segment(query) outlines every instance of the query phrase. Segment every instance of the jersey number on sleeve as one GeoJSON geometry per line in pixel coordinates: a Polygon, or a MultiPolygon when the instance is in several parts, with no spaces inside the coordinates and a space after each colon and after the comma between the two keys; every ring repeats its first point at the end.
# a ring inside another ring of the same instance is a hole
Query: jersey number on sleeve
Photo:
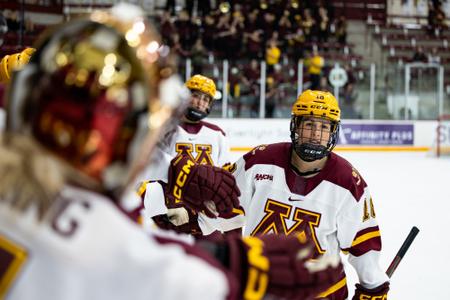
{"type": "Polygon", "coordinates": [[[27,259],[27,251],[18,245],[12,242],[2,235],[0,235],[0,299],[3,299],[24,263],[27,259]]]}
{"type": "Polygon", "coordinates": [[[370,198],[369,203],[368,205],[367,200],[364,200],[364,205],[363,222],[364,222],[368,220],[372,217],[372,218],[376,218],[376,216],[373,203],[372,198],[370,198]],[[370,214],[369,212],[370,209],[370,214]]]}

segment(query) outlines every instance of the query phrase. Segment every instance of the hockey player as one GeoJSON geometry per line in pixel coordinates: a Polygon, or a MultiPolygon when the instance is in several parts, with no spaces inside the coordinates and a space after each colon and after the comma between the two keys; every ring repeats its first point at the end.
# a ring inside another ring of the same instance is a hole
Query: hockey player
{"type": "MultiPolygon", "coordinates": [[[[0,298],[15,299],[260,299],[266,295],[291,299],[307,299],[337,278],[339,268],[331,267],[325,259],[313,264],[304,263],[310,257],[308,244],[300,237],[269,236],[265,237],[229,238],[219,242],[203,242],[203,248],[155,235],[148,235],[121,213],[114,202],[124,193],[145,164],[167,121],[171,120],[180,104],[161,97],[161,90],[176,90],[167,68],[162,73],[158,67],[163,65],[163,58],[157,50],[160,46],[157,37],[136,8],[124,5],[113,8],[111,12],[95,12],[87,19],[66,23],[44,36],[29,64],[13,76],[7,106],[7,127],[0,144],[0,298]]],[[[219,211],[224,200],[234,201],[237,193],[233,183],[227,175],[221,175],[229,186],[218,185],[219,189],[211,197],[219,211]]],[[[176,175],[193,183],[198,170],[195,165],[176,175]]],[[[203,202],[189,202],[191,208],[206,209],[203,202]]],[[[175,181],[183,195],[186,190],[182,181],[175,181]]]]}
{"type": "Polygon", "coordinates": [[[216,87],[213,80],[205,76],[197,74],[191,77],[185,84],[191,93],[190,102],[186,110],[172,143],[165,149],[173,158],[178,154],[186,154],[200,164],[207,164],[211,165],[222,166],[229,162],[229,146],[223,130],[219,127],[213,124],[203,121],[203,119],[209,115],[216,93],[216,87]]]}
{"type": "Polygon", "coordinates": [[[184,84],[189,91],[189,102],[177,126],[165,133],[166,137],[161,140],[158,145],[159,159],[142,175],[143,179],[150,180],[160,180],[167,181],[168,175],[166,171],[168,166],[173,158],[178,155],[185,155],[197,163],[209,165],[222,166],[229,162],[229,147],[225,134],[221,128],[213,124],[203,121],[204,118],[208,116],[216,93],[216,87],[213,80],[205,76],[197,74],[192,77],[184,84]]]}
{"type": "Polygon", "coordinates": [[[190,90],[190,100],[179,125],[167,143],[160,142],[156,155],[157,159],[147,170],[142,177],[144,180],[138,192],[142,199],[142,203],[145,209],[141,206],[136,206],[131,214],[136,217],[142,215],[145,220],[152,218],[159,227],[197,235],[208,235],[216,231],[224,232],[238,230],[243,226],[243,210],[238,208],[226,214],[216,215],[208,215],[203,212],[197,213],[187,209],[182,202],[175,202],[163,196],[163,191],[158,192],[160,183],[151,180],[160,180],[167,182],[169,176],[160,177],[166,172],[171,160],[178,155],[185,156],[197,164],[221,167],[229,163],[229,147],[224,131],[215,125],[202,120],[209,114],[216,92],[216,86],[213,80],[205,76],[197,74],[186,81],[185,86],[190,90]],[[148,189],[153,191],[148,193],[148,189]]]}
{"type": "MultiPolygon", "coordinates": [[[[342,251],[349,254],[349,261],[357,272],[360,282],[356,287],[354,299],[386,299],[389,288],[388,277],[379,266],[378,261],[381,245],[380,231],[377,222],[372,198],[366,183],[357,170],[343,158],[332,152],[338,138],[340,121],[340,109],[334,96],[327,92],[307,90],[301,94],[293,105],[290,129],[292,142],[263,145],[255,148],[240,159],[237,163],[234,174],[241,192],[240,203],[246,211],[246,222],[243,235],[250,236],[269,233],[286,235],[299,234],[313,241],[317,255],[335,255],[342,251]]],[[[337,283],[320,296],[329,299],[346,299],[348,295],[345,274],[337,283]]]]}

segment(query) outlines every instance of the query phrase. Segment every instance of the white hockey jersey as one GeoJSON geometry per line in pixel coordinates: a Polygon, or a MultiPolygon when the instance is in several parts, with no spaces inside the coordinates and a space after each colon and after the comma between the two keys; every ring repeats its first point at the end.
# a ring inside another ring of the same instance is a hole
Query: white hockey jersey
{"type": "Polygon", "coordinates": [[[210,258],[194,247],[180,242],[174,243],[159,237],[147,235],[142,229],[132,222],[107,199],[97,194],[71,187],[66,187],[44,221],[38,222],[34,213],[30,210],[24,214],[12,210],[7,203],[0,201],[0,299],[32,299],[58,300],[65,299],[103,299],[107,300],[122,299],[227,299],[233,296],[230,286],[231,282],[224,271],[210,258]]]}
{"type": "MultiPolygon", "coordinates": [[[[180,154],[188,155],[193,160],[200,164],[205,164],[214,165],[220,167],[229,162],[229,146],[224,132],[217,126],[204,121],[196,123],[181,123],[171,140],[167,145],[161,145],[156,152],[152,162],[149,167],[140,178],[144,181],[159,180],[167,182],[167,172],[171,159],[180,154]]],[[[144,183],[146,192],[140,194],[144,195],[144,203],[145,211],[141,212],[144,220],[157,215],[167,214],[167,210],[162,189],[157,182],[144,183]]],[[[198,218],[198,222],[200,229],[205,236],[217,230],[222,231],[228,231],[242,227],[244,215],[237,215],[231,219],[217,218],[210,218],[201,212],[198,218]]]]}
{"type": "MultiPolygon", "coordinates": [[[[379,266],[378,261],[381,245],[381,240],[372,199],[365,181],[352,165],[336,154],[331,153],[324,168],[316,176],[306,179],[294,172],[290,164],[291,154],[291,143],[278,143],[257,147],[245,155],[237,162],[234,174],[241,192],[240,202],[246,213],[245,235],[254,235],[267,233],[286,234],[302,234],[313,240],[318,254],[338,254],[341,250],[349,254],[349,261],[357,271],[361,284],[368,288],[373,288],[389,280],[379,266]]],[[[347,299],[346,279],[344,278],[327,291],[329,299],[347,299]]]]}
{"type": "Polygon", "coordinates": [[[221,167],[230,161],[229,145],[224,132],[218,126],[204,121],[196,123],[181,123],[173,134],[169,134],[170,138],[166,139],[159,143],[152,155],[151,162],[148,167],[138,178],[140,182],[151,180],[161,180],[167,182],[168,176],[168,168],[172,159],[179,154],[185,154],[198,163],[203,164],[207,164],[221,167]]]}
{"type": "Polygon", "coordinates": [[[204,121],[201,121],[197,123],[182,123],[179,125],[171,144],[170,144],[163,150],[172,157],[174,157],[179,154],[188,154],[196,163],[214,165],[220,167],[229,162],[229,146],[224,132],[218,126],[204,121]]]}

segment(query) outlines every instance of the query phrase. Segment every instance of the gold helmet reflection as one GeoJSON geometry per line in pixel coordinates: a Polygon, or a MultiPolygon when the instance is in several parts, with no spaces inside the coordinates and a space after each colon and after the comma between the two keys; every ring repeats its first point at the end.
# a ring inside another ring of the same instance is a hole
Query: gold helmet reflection
{"type": "Polygon", "coordinates": [[[72,170],[71,175],[81,185],[97,186],[99,190],[119,190],[131,181],[145,164],[161,133],[170,119],[181,105],[175,101],[165,101],[160,95],[161,87],[169,81],[174,70],[165,63],[164,50],[158,35],[142,15],[136,14],[133,7],[127,12],[117,7],[109,11],[94,12],[89,18],[72,21],[44,34],[38,43],[37,49],[29,63],[13,77],[7,105],[7,133],[29,135],[48,151],[59,157],[72,170]],[[146,147],[140,147],[136,155],[134,147],[137,141],[144,143],[146,147]]]}

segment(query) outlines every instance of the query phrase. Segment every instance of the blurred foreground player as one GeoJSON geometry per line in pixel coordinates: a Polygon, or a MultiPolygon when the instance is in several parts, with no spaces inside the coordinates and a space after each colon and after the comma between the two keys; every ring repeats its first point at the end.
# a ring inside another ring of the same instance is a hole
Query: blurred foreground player
{"type": "MultiPolygon", "coordinates": [[[[316,255],[336,255],[341,251],[349,254],[349,261],[358,274],[360,284],[357,284],[354,299],[386,299],[389,288],[388,277],[380,267],[378,261],[381,245],[381,239],[372,199],[367,184],[355,168],[347,161],[332,151],[337,142],[340,123],[340,109],[334,96],[327,92],[307,90],[301,94],[293,105],[290,129],[292,142],[264,145],[257,147],[245,155],[237,162],[234,174],[241,192],[240,201],[246,212],[246,222],[243,235],[250,236],[269,233],[286,235],[299,234],[314,242],[316,255]]],[[[348,295],[344,273],[339,281],[320,297],[331,299],[347,299],[348,295]]]]}
{"type": "Polygon", "coordinates": [[[170,70],[158,67],[162,59],[158,51],[160,45],[155,34],[134,7],[121,5],[112,9],[111,13],[95,12],[89,19],[70,22],[43,37],[29,64],[13,77],[7,105],[7,126],[0,145],[0,298],[13,299],[259,299],[268,294],[293,299],[307,299],[336,279],[339,268],[331,267],[325,259],[312,264],[305,262],[310,256],[305,240],[298,237],[267,236],[242,239],[229,238],[216,242],[203,241],[201,246],[208,250],[209,255],[199,247],[155,235],[150,236],[121,213],[114,203],[128,189],[144,166],[164,126],[174,115],[181,103],[167,102],[158,93],[171,83],[170,70]]]}

